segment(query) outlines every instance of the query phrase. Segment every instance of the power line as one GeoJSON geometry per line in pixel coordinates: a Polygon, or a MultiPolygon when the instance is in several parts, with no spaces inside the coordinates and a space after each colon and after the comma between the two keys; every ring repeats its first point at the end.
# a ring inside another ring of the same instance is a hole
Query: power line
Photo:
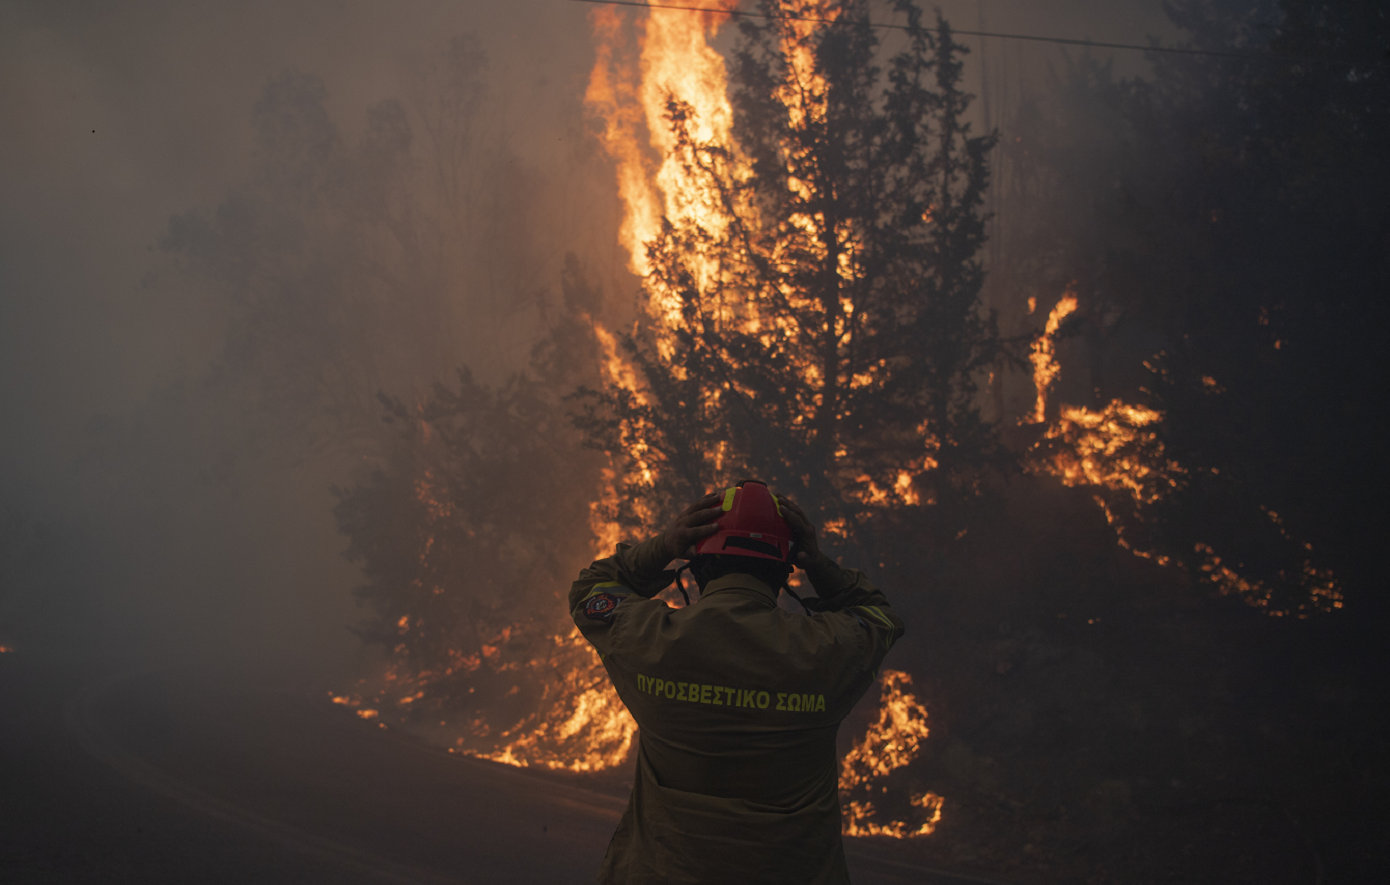
{"type": "MultiPolygon", "coordinates": [[[[949,34],[1050,43],[1095,48],[1115,49],[1290,63],[1310,63],[1354,66],[1356,62],[1320,58],[1285,56],[1228,51],[1105,42],[1079,39],[980,31],[961,30],[950,27],[949,34]]],[[[636,0],[570,0],[574,2],[632,7],[643,9],[658,9],[715,13],[732,17],[798,21],[830,25],[863,25],[871,28],[908,31],[913,30],[909,25],[840,20],[801,16],[771,16],[759,13],[713,7],[640,2],[636,0]]],[[[943,29],[922,26],[921,30],[939,32],[943,29]]]]}

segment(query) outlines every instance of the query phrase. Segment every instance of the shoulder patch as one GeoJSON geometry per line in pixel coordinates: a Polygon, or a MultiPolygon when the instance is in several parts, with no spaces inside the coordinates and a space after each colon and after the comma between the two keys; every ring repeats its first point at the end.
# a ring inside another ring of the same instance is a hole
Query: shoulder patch
{"type": "Polygon", "coordinates": [[[588,618],[610,623],[621,600],[618,596],[607,593],[598,593],[590,596],[585,605],[584,613],[588,618]]]}

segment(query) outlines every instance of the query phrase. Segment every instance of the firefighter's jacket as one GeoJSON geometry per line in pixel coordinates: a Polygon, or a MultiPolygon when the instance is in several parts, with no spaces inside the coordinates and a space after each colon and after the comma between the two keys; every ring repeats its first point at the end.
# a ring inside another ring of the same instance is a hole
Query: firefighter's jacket
{"type": "Polygon", "coordinates": [[[904,630],[882,594],[857,571],[844,569],[823,555],[806,570],[824,611],[809,615],[778,608],[776,590],[747,575],[732,574],[708,583],[698,603],[676,610],[650,597],[672,583],[660,537],[634,547],[621,544],[614,556],[593,562],[573,585],[569,598],[573,619],[598,652],[619,695],[639,725],[638,771],[630,800],[601,867],[598,881],[618,885],[657,883],[847,883],[848,879],[842,845],[835,742],[837,727],[874,680],[885,653],[904,630]]]}

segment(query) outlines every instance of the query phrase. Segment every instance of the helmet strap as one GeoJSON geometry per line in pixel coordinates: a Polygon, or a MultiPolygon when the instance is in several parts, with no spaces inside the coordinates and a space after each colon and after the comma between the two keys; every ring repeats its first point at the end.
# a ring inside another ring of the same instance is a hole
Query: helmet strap
{"type": "Polygon", "coordinates": [[[678,568],[675,575],[675,583],[684,601],[686,607],[690,606],[690,600],[682,580],[682,573],[690,568],[690,562],[688,561],[678,568]]]}
{"type": "Polygon", "coordinates": [[[788,580],[784,579],[780,588],[798,602],[806,613],[810,614],[811,610],[803,599],[790,588],[788,580]]]}

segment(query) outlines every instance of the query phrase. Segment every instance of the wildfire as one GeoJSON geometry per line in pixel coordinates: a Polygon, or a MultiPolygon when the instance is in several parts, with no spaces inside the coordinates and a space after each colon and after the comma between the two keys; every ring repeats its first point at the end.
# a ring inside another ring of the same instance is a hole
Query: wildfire
{"type": "MultiPolygon", "coordinates": [[[[1168,455],[1156,429],[1165,416],[1157,410],[1116,399],[1100,410],[1064,405],[1033,450],[1035,469],[1055,475],[1065,484],[1115,492],[1128,499],[1127,509],[1099,493],[1094,498],[1116,535],[1118,544],[1136,555],[1165,565],[1185,566],[1183,560],[1159,552],[1134,535],[1133,529],[1144,526],[1146,509],[1163,500],[1186,481],[1190,471],[1168,455]]],[[[1264,581],[1244,576],[1209,544],[1201,542],[1194,544],[1195,568],[1222,595],[1234,595],[1272,616],[1308,617],[1312,611],[1328,611],[1343,607],[1343,596],[1331,571],[1320,569],[1305,557],[1295,581],[1308,596],[1296,609],[1284,609],[1271,605],[1275,590],[1264,581]]],[[[1038,424],[1046,420],[1046,397],[1061,369],[1055,358],[1055,337],[1063,320],[1077,309],[1077,298],[1069,289],[1050,313],[1043,333],[1033,345],[1031,356],[1037,393],[1035,410],[1027,420],[1038,424]]],[[[1200,381],[1206,391],[1217,395],[1226,391],[1212,376],[1203,376],[1200,381]]],[[[1294,542],[1276,512],[1265,511],[1285,541],[1294,542]]],[[[1029,298],[1029,313],[1035,309],[1035,299],[1029,298]]]]}
{"type": "Polygon", "coordinates": [[[500,735],[509,741],[498,748],[487,752],[472,751],[461,738],[456,743],[463,753],[519,767],[539,767],[580,772],[594,772],[613,767],[627,759],[638,727],[617,695],[599,661],[576,627],[567,634],[555,637],[553,654],[530,661],[529,666],[559,676],[545,683],[537,711],[500,735]]]}
{"type": "Polygon", "coordinates": [[[1052,462],[1053,471],[1069,486],[1088,485],[1126,492],[1139,504],[1152,504],[1176,486],[1185,471],[1179,463],[1166,457],[1163,445],[1153,427],[1163,418],[1160,412],[1115,399],[1099,412],[1081,407],[1063,406],[1057,421],[1046,430],[1045,439],[1063,441],[1052,462]]]}
{"type": "Polygon", "coordinates": [[[650,272],[646,246],[659,235],[663,217],[675,225],[697,224],[719,228],[724,217],[717,196],[692,186],[682,167],[667,118],[669,101],[674,98],[690,107],[694,137],[701,143],[729,145],[733,116],[726,89],[727,79],[723,57],[707,43],[738,6],[738,0],[720,0],[699,13],[663,8],[650,8],[638,23],[640,56],[634,66],[621,12],[602,6],[591,15],[598,53],[585,98],[586,105],[605,125],[601,140],[617,164],[618,189],[627,209],[619,238],[630,253],[630,269],[641,277],[650,272]]]}
{"type": "MultiPolygon", "coordinates": [[[[1026,423],[1043,423],[1046,419],[1046,405],[1047,395],[1061,370],[1055,355],[1055,340],[1063,320],[1077,309],[1078,302],[1074,293],[1068,289],[1049,314],[1043,334],[1033,345],[1029,356],[1034,368],[1034,379],[1037,395],[1035,408],[1026,423]]],[[[1036,299],[1029,298],[1029,314],[1035,309],[1036,299]]]]}
{"type": "MultiPolygon", "coordinates": [[[[708,44],[738,2],[723,0],[716,11],[697,14],[652,8],[640,22],[640,64],[633,65],[619,15],[602,9],[593,16],[598,52],[585,102],[605,123],[603,142],[616,163],[619,190],[627,209],[620,236],[630,255],[630,269],[641,277],[649,274],[648,244],[656,240],[664,224],[687,234],[697,254],[687,255],[702,292],[719,282],[720,268],[697,253],[702,234],[721,236],[731,223],[731,209],[706,181],[692,175],[690,158],[671,130],[678,108],[691,142],[728,165],[733,178],[749,174],[732,140],[732,119],[723,60],[708,44]],[[660,158],[654,162],[644,143],[660,158]]],[[[879,720],[845,760],[840,783],[847,795],[846,834],[904,836],[930,834],[941,815],[942,798],[928,792],[911,798],[911,804],[927,813],[916,826],[896,819],[882,822],[871,800],[854,797],[878,782],[916,757],[927,734],[925,710],[907,689],[912,683],[908,674],[892,671],[884,673],[879,720]]],[[[814,39],[819,28],[840,11],[818,0],[786,5],[796,11],[782,35],[782,50],[790,65],[776,93],[794,130],[824,122],[828,86],[816,69],[814,39]]],[[[831,240],[841,245],[837,271],[847,281],[862,274],[851,236],[843,229],[830,230],[823,217],[808,210],[791,216],[792,237],[778,237],[772,261],[784,261],[788,250],[802,249],[823,257],[831,240]]],[[[914,478],[938,465],[933,456],[940,443],[922,428],[926,452],[912,463],[903,465],[885,488],[868,475],[855,477],[849,493],[867,505],[922,503],[914,478]]],[[[755,307],[731,308],[717,318],[760,336],[765,346],[793,330],[765,323],[755,307]]],[[[678,298],[654,285],[649,312],[661,336],[683,325],[678,298]]],[[[617,355],[607,331],[595,328],[604,348],[608,377],[640,398],[635,374],[617,355]]],[[[878,385],[885,366],[876,365],[847,378],[851,389],[878,385]]],[[[854,304],[846,298],[833,321],[843,341],[850,338],[854,304]]],[[[811,188],[792,174],[787,187],[810,204],[811,188]]],[[[751,224],[759,223],[756,206],[737,205],[737,213],[751,224]]],[[[811,382],[823,382],[818,365],[808,362],[799,369],[811,382]]],[[[643,471],[652,469],[640,448],[628,453],[643,471]]],[[[834,535],[844,527],[829,521],[824,531],[834,535]]],[[[722,466],[723,451],[714,451],[710,459],[722,466]]],[[[1048,324],[1053,335],[1063,312],[1048,324]]]]}
{"type": "Polygon", "coordinates": [[[903,768],[917,758],[929,733],[926,709],[909,690],[912,684],[910,675],[900,671],[886,670],[882,673],[879,718],[845,756],[840,770],[840,789],[845,798],[843,806],[843,832],[851,836],[887,836],[898,838],[932,834],[941,817],[943,798],[935,793],[927,792],[909,796],[910,805],[924,810],[923,819],[916,825],[901,820],[877,821],[878,812],[869,796],[888,792],[883,782],[892,772],[903,768]]]}
{"type": "MultiPolygon", "coordinates": [[[[723,236],[733,216],[717,189],[691,175],[691,144],[734,165],[734,176],[749,174],[735,150],[724,59],[710,44],[738,0],[719,0],[701,13],[655,8],[644,10],[631,27],[620,10],[599,6],[591,17],[598,52],[585,97],[587,109],[602,122],[600,141],[615,161],[618,191],[626,211],[619,234],[631,271],[645,277],[652,269],[647,250],[668,225],[696,244],[688,258],[702,292],[720,283],[721,267],[699,252],[701,236],[723,236]],[[685,142],[671,127],[684,125],[685,142]]],[[[595,773],[628,761],[638,728],[615,692],[596,654],[571,624],[512,626],[479,643],[478,653],[448,652],[449,666],[438,672],[413,669],[401,646],[376,691],[330,697],[365,720],[425,715],[430,687],[446,679],[468,678],[467,694],[479,691],[479,705],[459,722],[440,721],[451,751],[516,766],[595,773]]],[[[846,800],[846,834],[902,837],[930,833],[941,816],[942,798],[930,793],[909,796],[888,792],[883,780],[916,758],[926,737],[926,710],[910,691],[911,677],[891,670],[883,675],[880,718],[846,758],[840,777],[846,800]],[[902,799],[901,821],[876,805],[894,796],[902,799]]],[[[814,22],[797,22],[783,38],[791,66],[782,97],[795,126],[823,120],[827,89],[814,69],[814,22]]],[[[926,446],[919,457],[888,477],[861,477],[856,492],[867,501],[921,502],[914,477],[936,465],[937,439],[925,433],[926,446]]],[[[589,317],[599,349],[604,383],[648,403],[637,373],[611,330],[589,317]]],[[[610,467],[588,516],[595,556],[610,555],[621,534],[612,516],[618,504],[614,470],[610,467]]],[[[683,323],[677,297],[654,286],[645,308],[658,337],[671,334],[683,323]]],[[[759,335],[788,334],[788,329],[763,328],[756,306],[731,306],[718,319],[759,335]]],[[[439,498],[436,479],[427,472],[414,489],[431,522],[449,518],[453,512],[439,498]]],[[[623,453],[646,485],[652,485],[663,463],[638,440],[623,453]]],[[[792,219],[803,249],[831,237],[822,219],[807,213],[792,219]]],[[[845,381],[857,389],[880,384],[886,366],[869,366],[845,381]]],[[[839,270],[847,278],[862,273],[852,248],[844,249],[839,270]]],[[[419,616],[393,615],[395,630],[403,637],[423,623],[419,616]]],[[[421,537],[420,561],[438,556],[432,536],[421,537]]],[[[826,16],[819,2],[805,2],[799,12],[809,18],[826,16]]],[[[727,453],[718,447],[706,456],[721,469],[727,453]]],[[[738,216],[756,221],[755,207],[738,205],[738,216]]],[[[847,336],[853,305],[846,302],[841,323],[847,336]]],[[[819,370],[807,364],[808,378],[819,370]]]]}

